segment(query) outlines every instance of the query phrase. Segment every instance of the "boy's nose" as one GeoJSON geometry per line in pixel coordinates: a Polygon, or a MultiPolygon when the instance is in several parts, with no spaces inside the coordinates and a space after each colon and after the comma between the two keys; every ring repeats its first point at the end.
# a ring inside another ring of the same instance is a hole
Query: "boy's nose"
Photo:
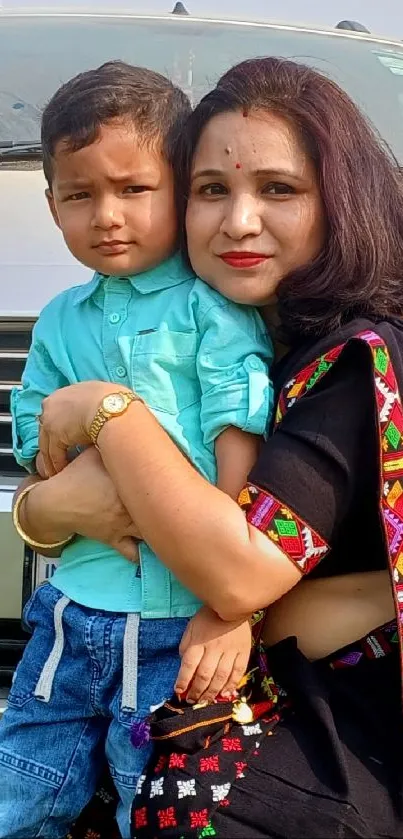
{"type": "Polygon", "coordinates": [[[122,227],[125,222],[123,214],[115,203],[111,201],[103,201],[96,206],[92,222],[92,226],[95,228],[108,229],[115,227],[122,227]]]}

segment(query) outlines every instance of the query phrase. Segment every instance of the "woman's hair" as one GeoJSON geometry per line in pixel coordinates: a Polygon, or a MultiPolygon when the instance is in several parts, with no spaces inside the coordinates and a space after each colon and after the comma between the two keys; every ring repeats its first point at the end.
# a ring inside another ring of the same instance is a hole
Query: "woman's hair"
{"type": "Polygon", "coordinates": [[[288,338],[323,334],[358,316],[403,315],[403,189],[398,165],[390,151],[383,147],[375,132],[347,94],[332,81],[310,68],[288,60],[270,57],[243,61],[223,75],[216,87],[203,98],[190,117],[181,145],[179,166],[182,184],[188,190],[192,159],[203,130],[212,118],[223,113],[240,110],[246,113],[258,110],[275,113],[287,119],[297,131],[306,150],[316,166],[327,225],[326,243],[316,259],[294,271],[281,282],[278,292],[280,315],[288,338]]]}

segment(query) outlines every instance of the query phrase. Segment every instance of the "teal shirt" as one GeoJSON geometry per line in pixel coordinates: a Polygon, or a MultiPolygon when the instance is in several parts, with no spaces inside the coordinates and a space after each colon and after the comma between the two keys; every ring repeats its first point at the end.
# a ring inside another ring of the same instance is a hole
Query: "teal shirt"
{"type": "MultiPolygon", "coordinates": [[[[18,462],[31,471],[38,451],[38,416],[43,398],[60,387],[87,380],[108,380],[126,385],[139,393],[174,441],[209,481],[216,482],[214,441],[225,428],[233,426],[255,434],[263,434],[272,408],[272,389],[269,376],[272,348],[264,325],[256,310],[230,302],[195,276],[177,255],[152,270],[125,278],[107,277],[96,274],[88,284],[68,289],[50,302],[41,313],[33,332],[33,340],[22,381],[22,388],[13,390],[12,399],[14,453],[18,462]]],[[[52,582],[69,598],[83,605],[97,609],[125,612],[141,612],[144,617],[191,616],[199,606],[198,600],[179,583],[145,543],[140,544],[140,568],[106,545],[78,536],[64,551],[52,582]]]]}

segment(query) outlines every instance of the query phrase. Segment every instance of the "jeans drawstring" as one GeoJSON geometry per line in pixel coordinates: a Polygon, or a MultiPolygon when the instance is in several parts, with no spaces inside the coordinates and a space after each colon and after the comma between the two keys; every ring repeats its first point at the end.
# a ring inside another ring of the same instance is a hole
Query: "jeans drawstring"
{"type": "Polygon", "coordinates": [[[45,663],[40,675],[33,695],[38,699],[44,702],[49,702],[50,700],[55,675],[63,652],[64,644],[63,617],[64,610],[70,602],[69,598],[63,596],[57,601],[54,611],[54,617],[55,639],[52,649],[45,663]]]}
{"type": "MultiPolygon", "coordinates": [[[[122,688],[122,699],[121,704],[122,710],[135,711],[137,707],[138,647],[140,617],[138,613],[129,613],[127,617],[123,643],[123,665],[122,688]]],[[[55,633],[54,644],[41,672],[34,691],[34,695],[37,699],[46,703],[50,701],[55,676],[63,653],[64,645],[63,614],[70,601],[68,597],[62,596],[55,605],[54,614],[54,625],[55,633]]]]}
{"type": "Polygon", "coordinates": [[[123,668],[122,691],[122,710],[132,711],[136,711],[137,707],[137,690],[138,668],[138,646],[140,617],[140,613],[129,613],[127,617],[123,645],[123,668]]]}

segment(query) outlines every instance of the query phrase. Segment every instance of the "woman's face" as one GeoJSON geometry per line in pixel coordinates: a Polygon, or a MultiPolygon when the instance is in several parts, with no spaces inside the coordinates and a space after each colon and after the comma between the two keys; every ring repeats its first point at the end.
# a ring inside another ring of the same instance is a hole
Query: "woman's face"
{"type": "Polygon", "coordinates": [[[226,113],[212,118],[203,131],[194,156],[191,177],[191,186],[186,219],[189,254],[195,272],[206,282],[230,299],[243,304],[261,305],[271,301],[281,280],[292,271],[308,263],[317,256],[323,246],[325,235],[325,215],[314,165],[306,153],[296,132],[284,118],[270,112],[258,111],[245,115],[241,111],[226,113]]]}

